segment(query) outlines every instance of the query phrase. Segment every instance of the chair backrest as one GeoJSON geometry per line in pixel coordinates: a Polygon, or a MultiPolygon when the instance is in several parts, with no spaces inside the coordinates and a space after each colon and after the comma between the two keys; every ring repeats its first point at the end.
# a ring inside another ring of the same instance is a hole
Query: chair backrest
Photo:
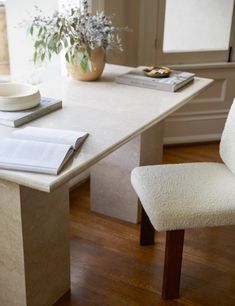
{"type": "Polygon", "coordinates": [[[220,155],[223,161],[233,174],[235,175],[235,98],[230,109],[225,125],[222,135],[220,145],[220,155]]]}

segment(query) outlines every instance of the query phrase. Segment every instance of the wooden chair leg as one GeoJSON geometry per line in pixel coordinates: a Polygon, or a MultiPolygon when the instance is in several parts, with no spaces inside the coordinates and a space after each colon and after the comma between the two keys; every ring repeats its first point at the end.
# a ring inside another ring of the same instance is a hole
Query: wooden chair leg
{"type": "Polygon", "coordinates": [[[153,245],[154,243],[154,238],[155,230],[150,221],[148,216],[145,211],[143,207],[141,206],[142,211],[141,212],[141,217],[140,234],[140,245],[153,245]]]}
{"type": "Polygon", "coordinates": [[[167,231],[166,234],[165,258],[164,269],[163,283],[162,292],[162,297],[165,299],[174,299],[179,297],[180,283],[181,270],[182,262],[183,249],[184,239],[184,230],[175,230],[173,231],[167,231]]]}

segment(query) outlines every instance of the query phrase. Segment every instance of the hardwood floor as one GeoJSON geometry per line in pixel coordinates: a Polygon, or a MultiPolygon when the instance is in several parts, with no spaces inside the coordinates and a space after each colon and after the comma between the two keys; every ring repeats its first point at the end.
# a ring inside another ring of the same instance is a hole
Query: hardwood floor
{"type": "MultiPolygon", "coordinates": [[[[85,183],[71,193],[71,293],[66,294],[55,306],[139,306],[188,305],[231,306],[235,304],[235,226],[192,230],[186,230],[181,283],[181,298],[173,301],[162,301],[161,296],[161,291],[163,268],[165,234],[159,232],[156,236],[157,243],[153,246],[139,246],[138,242],[139,234],[139,225],[134,225],[90,212],[89,207],[89,183],[85,183]]],[[[192,146],[169,147],[164,150],[164,163],[172,163],[202,161],[219,161],[217,143],[192,146]]]]}

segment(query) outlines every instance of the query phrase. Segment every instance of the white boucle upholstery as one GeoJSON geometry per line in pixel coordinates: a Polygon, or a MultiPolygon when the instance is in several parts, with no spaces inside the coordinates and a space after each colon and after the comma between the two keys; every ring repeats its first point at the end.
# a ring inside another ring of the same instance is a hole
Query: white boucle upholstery
{"type": "Polygon", "coordinates": [[[234,101],[229,112],[229,114],[227,120],[225,124],[224,130],[222,134],[220,145],[220,154],[223,161],[230,170],[235,174],[235,98],[234,101]]]}
{"type": "Polygon", "coordinates": [[[235,177],[225,165],[220,163],[190,163],[186,164],[163,165],[139,167],[132,170],[131,181],[133,186],[152,224],[157,231],[182,229],[198,227],[226,225],[230,225],[235,224],[235,177]]]}

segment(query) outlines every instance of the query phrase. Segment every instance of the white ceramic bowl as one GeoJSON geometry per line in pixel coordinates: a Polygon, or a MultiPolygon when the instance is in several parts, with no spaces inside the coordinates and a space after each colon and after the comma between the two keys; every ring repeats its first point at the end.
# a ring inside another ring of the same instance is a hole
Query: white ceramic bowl
{"type": "Polygon", "coordinates": [[[40,93],[37,87],[32,85],[20,83],[3,83],[1,84],[0,85],[0,110],[3,111],[18,111],[27,109],[32,108],[36,106],[40,103],[40,93]]]}

